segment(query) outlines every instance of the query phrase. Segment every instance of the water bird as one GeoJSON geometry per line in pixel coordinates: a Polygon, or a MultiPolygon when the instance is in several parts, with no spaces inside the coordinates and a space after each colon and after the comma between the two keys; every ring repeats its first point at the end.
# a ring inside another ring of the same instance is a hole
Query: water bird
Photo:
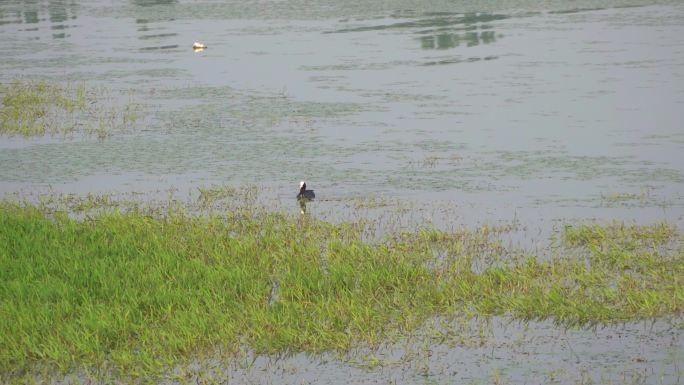
{"type": "Polygon", "coordinates": [[[315,198],[315,194],[313,190],[307,190],[306,188],[306,184],[304,181],[300,181],[300,187],[299,192],[297,195],[297,199],[300,200],[312,200],[315,198]]]}
{"type": "Polygon", "coordinates": [[[192,46],[192,49],[195,51],[201,51],[207,49],[207,45],[203,43],[198,42],[194,42],[192,46]]]}

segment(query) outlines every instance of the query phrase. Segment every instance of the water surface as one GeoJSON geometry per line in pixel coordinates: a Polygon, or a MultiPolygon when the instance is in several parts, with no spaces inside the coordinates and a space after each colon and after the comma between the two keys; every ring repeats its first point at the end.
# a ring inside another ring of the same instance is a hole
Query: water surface
{"type": "MultiPolygon", "coordinates": [[[[554,222],[627,220],[642,223],[661,221],[684,223],[684,5],[676,1],[414,1],[337,1],[199,2],[138,0],[129,2],[3,1],[0,6],[0,82],[39,78],[64,83],[79,82],[109,90],[119,102],[133,101],[143,107],[146,116],[137,127],[102,140],[88,136],[27,138],[0,136],[0,193],[51,191],[86,193],[177,190],[192,195],[200,185],[256,183],[264,198],[294,212],[299,209],[293,198],[302,178],[320,199],[307,207],[312,215],[349,211],[349,200],[379,196],[413,203],[418,220],[431,221],[439,206],[450,208],[437,222],[446,227],[496,221],[522,221],[531,232],[548,231],[554,222]],[[193,41],[202,41],[210,48],[199,53],[191,50],[193,41]]],[[[639,355],[620,357],[623,367],[637,361],[653,373],[664,370],[668,384],[680,380],[667,356],[639,361],[639,355]]],[[[587,364],[591,378],[605,374],[610,381],[620,376],[587,364]]],[[[644,342],[644,357],[659,345],[658,338],[644,342]]],[[[680,331],[674,335],[675,354],[681,356],[682,337],[680,331]]],[[[612,351],[624,353],[629,344],[616,344],[612,351]]],[[[454,350],[438,362],[452,362],[454,350]]],[[[462,381],[485,379],[462,375],[462,381]]],[[[518,361],[500,358],[511,365],[518,361]]]]}
{"type": "Polygon", "coordinates": [[[128,95],[146,108],[146,119],[139,129],[100,141],[95,138],[2,138],[0,145],[0,177],[3,192],[47,187],[76,192],[121,190],[126,191],[173,187],[190,191],[197,185],[253,183],[274,188],[276,197],[289,200],[301,178],[328,200],[377,194],[421,201],[447,202],[463,206],[464,222],[530,217],[618,218],[645,221],[681,219],[684,154],[684,78],[684,7],[676,3],[620,2],[510,2],[475,4],[431,2],[272,2],[249,6],[241,2],[213,3],[135,1],[116,5],[94,2],[4,2],[0,8],[0,31],[3,35],[0,81],[41,78],[65,82],[82,81],[128,95]],[[198,54],[189,49],[193,41],[205,42],[210,48],[198,54]]]}

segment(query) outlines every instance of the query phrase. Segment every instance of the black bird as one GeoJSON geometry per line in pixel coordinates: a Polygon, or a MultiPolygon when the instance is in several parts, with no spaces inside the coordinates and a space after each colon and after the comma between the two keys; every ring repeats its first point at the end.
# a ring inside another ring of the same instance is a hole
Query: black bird
{"type": "Polygon", "coordinates": [[[315,194],[313,190],[307,190],[306,188],[306,184],[303,180],[300,183],[300,189],[298,194],[297,197],[298,200],[312,200],[315,198],[315,194]]]}

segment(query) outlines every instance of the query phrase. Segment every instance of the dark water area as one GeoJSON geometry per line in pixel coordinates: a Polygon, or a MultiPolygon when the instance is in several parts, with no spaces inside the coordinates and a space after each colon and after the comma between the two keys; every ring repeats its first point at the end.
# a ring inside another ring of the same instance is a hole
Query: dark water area
{"type": "MultiPolygon", "coordinates": [[[[145,112],[137,128],[102,139],[83,135],[31,137],[0,135],[0,195],[52,192],[79,193],[148,192],[192,197],[200,186],[256,184],[261,199],[284,211],[299,212],[296,196],[300,179],[316,191],[317,199],[306,206],[311,215],[342,221],[353,211],[370,212],[360,201],[369,200],[381,209],[408,211],[413,224],[432,223],[442,227],[517,221],[543,241],[556,223],[622,220],[642,224],[664,221],[684,226],[684,5],[678,1],[362,1],[138,1],[116,2],[80,1],[0,1],[0,82],[42,79],[66,84],[80,82],[109,91],[116,106],[132,101],[145,112]],[[209,47],[198,53],[191,48],[195,40],[209,47]]],[[[665,372],[664,383],[679,383],[681,369],[670,363],[681,359],[681,328],[670,334],[674,353],[653,359],[627,354],[627,349],[645,349],[645,357],[661,343],[637,341],[611,348],[622,368],[635,362],[649,370],[646,383],[656,383],[658,371],[665,372]]],[[[585,365],[588,374],[598,383],[620,383],[619,376],[608,375],[604,352],[595,354],[600,366],[585,365]]],[[[397,377],[391,368],[384,380],[406,383],[450,378],[442,374],[432,378],[432,366],[425,377],[397,377]]],[[[461,376],[462,382],[490,383],[496,367],[489,364],[487,376],[461,376]]],[[[565,374],[577,369],[562,362],[558,364],[565,374]]],[[[454,353],[446,352],[441,362],[452,362],[454,353]]],[[[518,361],[492,356],[514,366],[518,361]]],[[[470,361],[465,372],[482,364],[470,361]]],[[[347,371],[346,363],[330,371],[347,371]]],[[[314,364],[293,362],[295,368],[314,364]]]]}

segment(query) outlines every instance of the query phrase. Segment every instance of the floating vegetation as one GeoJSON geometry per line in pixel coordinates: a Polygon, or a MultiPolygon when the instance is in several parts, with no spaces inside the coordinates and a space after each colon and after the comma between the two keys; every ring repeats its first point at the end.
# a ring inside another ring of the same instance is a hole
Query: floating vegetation
{"type": "Polygon", "coordinates": [[[393,206],[397,206],[399,203],[399,201],[394,199],[389,198],[383,195],[378,195],[373,194],[353,199],[350,201],[350,205],[356,210],[363,209],[375,209],[383,207],[393,206]]]}
{"type": "Polygon", "coordinates": [[[610,202],[633,201],[631,200],[645,201],[648,197],[648,191],[645,191],[639,194],[635,193],[615,193],[601,194],[601,198],[605,201],[610,202]]]}
{"type": "MultiPolygon", "coordinates": [[[[588,326],[680,315],[684,306],[684,252],[681,232],[670,225],[630,226],[623,224],[567,226],[563,230],[557,254],[546,258],[504,246],[499,236],[511,229],[507,226],[441,231],[430,227],[391,234],[374,242],[363,237],[370,222],[331,224],[306,215],[292,216],[263,210],[253,204],[256,192],[250,188],[213,187],[200,190],[200,200],[213,207],[203,211],[171,201],[165,207],[149,208],[123,202],[117,204],[114,197],[68,196],[32,204],[22,200],[0,202],[0,373],[2,382],[45,368],[58,373],[105,368],[117,376],[158,378],[171,376],[166,370],[218,349],[228,357],[246,346],[257,353],[345,351],[358,346],[373,347],[413,333],[435,317],[485,318],[502,315],[521,320],[550,320],[561,326],[588,326]]],[[[369,357],[368,367],[382,364],[369,357]]]]}
{"type": "Polygon", "coordinates": [[[161,97],[176,100],[184,106],[165,111],[157,111],[156,116],[169,131],[187,136],[188,129],[210,135],[214,146],[218,140],[224,141],[221,146],[235,146],[241,151],[245,150],[245,144],[251,146],[256,140],[259,144],[242,156],[252,156],[256,159],[264,159],[257,152],[263,151],[272,156],[274,151],[279,152],[298,153],[311,155],[320,153],[312,143],[320,140],[317,130],[322,122],[330,122],[365,111],[366,107],[360,103],[304,101],[287,96],[287,89],[276,93],[262,92],[246,92],[227,87],[207,87],[200,86],[177,88],[161,91],[161,97]],[[296,151],[291,146],[306,146],[306,150],[296,151]],[[202,101],[201,114],[198,114],[197,99],[202,101]],[[300,133],[307,133],[304,138],[300,133]]]}
{"type": "Polygon", "coordinates": [[[21,81],[17,80],[8,84],[0,84],[0,134],[31,136],[40,136],[48,134],[70,134],[78,132],[96,136],[101,139],[105,138],[115,131],[130,130],[142,117],[142,107],[130,101],[120,108],[114,102],[111,93],[105,89],[89,89],[83,83],[66,85],[44,81],[21,81]]]}
{"type": "Polygon", "coordinates": [[[75,122],[63,122],[63,126],[55,127],[53,121],[55,117],[63,119],[65,115],[86,109],[86,96],[85,87],[81,85],[74,87],[65,87],[43,81],[33,82],[26,82],[16,81],[7,85],[0,85],[0,94],[2,98],[2,108],[0,112],[0,132],[26,135],[24,136],[39,135],[54,131],[68,132],[75,129],[75,122]]]}
{"type": "Polygon", "coordinates": [[[638,206],[642,207],[648,205],[666,205],[667,203],[662,196],[660,196],[654,193],[655,188],[650,186],[645,186],[640,189],[639,192],[616,192],[602,193],[600,194],[601,200],[601,205],[609,207],[622,206],[631,207],[638,206]]]}
{"type": "Polygon", "coordinates": [[[246,185],[238,187],[228,186],[222,186],[201,187],[198,188],[199,194],[198,200],[202,206],[209,206],[219,201],[230,198],[231,199],[246,204],[249,202],[253,202],[256,198],[258,190],[256,185],[246,185]]]}
{"type": "Polygon", "coordinates": [[[680,183],[684,180],[684,176],[680,170],[639,162],[627,157],[591,156],[573,156],[565,154],[557,154],[550,150],[538,152],[521,151],[509,152],[504,152],[499,155],[500,160],[512,165],[501,168],[506,175],[514,175],[524,178],[532,177],[545,173],[564,173],[578,180],[590,180],[599,177],[617,177],[620,181],[631,182],[658,181],[680,183]]]}

